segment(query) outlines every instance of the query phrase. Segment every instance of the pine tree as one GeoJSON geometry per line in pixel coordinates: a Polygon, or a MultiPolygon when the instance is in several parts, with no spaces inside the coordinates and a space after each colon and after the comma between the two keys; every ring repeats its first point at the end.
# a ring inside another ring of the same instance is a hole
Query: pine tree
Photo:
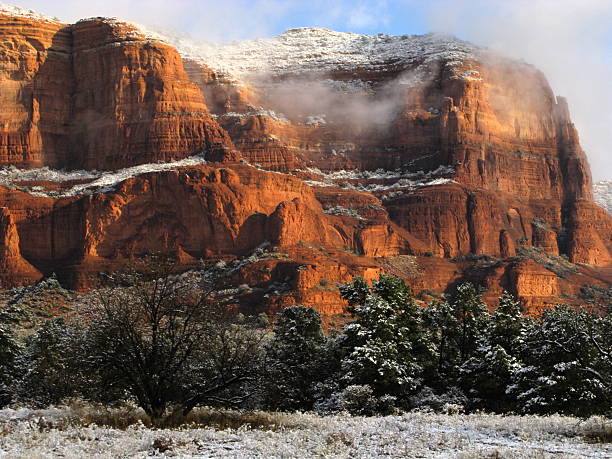
{"type": "Polygon", "coordinates": [[[14,326],[18,321],[18,317],[22,312],[10,308],[0,311],[0,407],[4,407],[14,399],[20,373],[20,369],[18,364],[21,356],[22,349],[15,335],[14,326]]]}
{"type": "Polygon", "coordinates": [[[482,290],[468,282],[459,285],[452,297],[451,304],[455,313],[459,323],[458,330],[457,343],[459,350],[460,361],[464,362],[472,356],[476,350],[482,343],[482,339],[488,327],[488,321],[489,317],[487,308],[482,299],[482,290]]]}
{"type": "Polygon", "coordinates": [[[521,315],[520,304],[512,295],[504,291],[499,300],[499,304],[490,319],[489,324],[478,347],[470,358],[461,365],[460,372],[461,385],[470,398],[472,407],[502,412],[513,411],[517,407],[514,398],[507,393],[512,375],[520,370],[523,366],[520,356],[521,347],[524,340],[528,319],[521,315]]]}
{"type": "Polygon", "coordinates": [[[459,321],[452,306],[446,301],[438,301],[431,304],[424,312],[425,328],[428,330],[433,349],[433,357],[429,365],[427,365],[428,373],[427,384],[437,391],[442,392],[455,384],[458,376],[458,370],[460,363],[460,355],[458,342],[459,330],[459,321]]]}
{"type": "Polygon", "coordinates": [[[85,373],[82,369],[84,355],[82,355],[83,336],[78,327],[71,326],[62,319],[58,318],[46,322],[32,335],[27,339],[24,354],[24,366],[27,370],[23,379],[21,390],[21,398],[31,403],[43,406],[60,403],[63,399],[77,395],[87,397],[86,393],[90,388],[85,373]]]}
{"type": "Polygon", "coordinates": [[[311,410],[316,397],[316,384],[324,379],[328,374],[330,367],[325,364],[327,355],[326,346],[327,340],[321,328],[321,317],[315,309],[303,306],[292,306],[284,309],[279,314],[274,329],[274,337],[269,344],[267,350],[267,369],[265,373],[266,381],[264,397],[264,404],[270,409],[295,410],[311,410]]]}
{"type": "Polygon", "coordinates": [[[352,385],[370,385],[376,396],[387,395],[404,395],[412,393],[418,389],[422,381],[423,361],[432,357],[427,353],[430,349],[422,326],[421,311],[413,299],[411,290],[401,279],[386,275],[381,275],[378,280],[366,291],[362,280],[358,280],[342,289],[343,296],[353,302],[354,320],[345,327],[341,345],[344,350],[344,355],[341,363],[343,384],[347,386],[352,385]]]}
{"type": "Polygon", "coordinates": [[[483,344],[488,326],[489,317],[487,309],[482,300],[481,291],[470,283],[459,284],[449,301],[443,301],[434,303],[424,312],[427,329],[431,335],[431,341],[435,349],[435,364],[430,367],[430,385],[439,392],[443,392],[459,383],[459,370],[464,363],[470,359],[483,344]]]}
{"type": "Polygon", "coordinates": [[[492,315],[491,324],[489,331],[489,340],[492,345],[500,345],[509,355],[516,355],[525,337],[526,325],[527,319],[522,315],[519,302],[508,292],[504,291],[499,299],[499,304],[492,315]]]}
{"type": "Polygon", "coordinates": [[[589,416],[595,414],[610,414],[612,405],[612,337],[612,329],[610,315],[600,316],[582,310],[578,311],[563,305],[544,312],[540,320],[532,324],[527,331],[524,346],[526,365],[513,373],[509,393],[516,397],[521,411],[527,413],[562,413],[580,416],[589,416]]]}

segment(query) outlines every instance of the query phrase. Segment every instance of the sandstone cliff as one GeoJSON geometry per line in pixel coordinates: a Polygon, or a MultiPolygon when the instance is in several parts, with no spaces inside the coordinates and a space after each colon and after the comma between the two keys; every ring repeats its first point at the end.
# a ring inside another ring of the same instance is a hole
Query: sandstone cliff
{"type": "Polygon", "coordinates": [[[205,152],[211,160],[236,159],[230,137],[209,115],[205,101],[197,86],[188,79],[179,54],[170,46],[146,39],[134,26],[103,18],[81,21],[73,25],[5,14],[0,11],[0,34],[3,38],[0,65],[2,104],[0,115],[0,164],[27,167],[47,166],[64,168],[111,169],[137,164],[183,158],[196,153],[205,152]]]}
{"type": "Polygon", "coordinates": [[[234,272],[235,281],[258,287],[243,297],[243,303],[269,310],[297,303],[313,304],[329,315],[344,310],[335,285],[358,275],[370,278],[387,271],[406,278],[425,300],[465,279],[488,286],[492,298],[504,289],[512,290],[532,309],[559,301],[577,301],[582,284],[609,285],[611,277],[612,218],[594,203],[589,168],[564,99],[554,96],[544,76],[534,67],[495,55],[454,38],[435,35],[391,37],[345,34],[319,29],[294,29],[272,39],[213,47],[156,36],[121,21],[96,17],[70,25],[34,16],[0,11],[0,164],[11,167],[0,170],[0,242],[0,278],[7,285],[32,282],[55,271],[65,284],[81,289],[95,284],[99,271],[120,269],[134,258],[154,252],[170,253],[189,266],[199,259],[224,260],[246,257],[263,244],[281,254],[246,263],[234,272]]]}

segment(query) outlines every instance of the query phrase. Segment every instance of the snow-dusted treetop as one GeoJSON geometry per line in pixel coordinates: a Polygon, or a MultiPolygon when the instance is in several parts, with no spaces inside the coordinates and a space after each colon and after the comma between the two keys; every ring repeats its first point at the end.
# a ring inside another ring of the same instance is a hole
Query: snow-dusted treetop
{"type": "Polygon", "coordinates": [[[8,14],[8,15],[33,19],[51,22],[61,22],[59,19],[41,14],[33,10],[10,5],[0,2],[0,13],[8,14]]]}
{"type": "Polygon", "coordinates": [[[305,27],[288,30],[280,35],[272,38],[236,41],[226,44],[215,44],[207,42],[199,42],[183,36],[162,35],[142,29],[151,38],[162,40],[174,46],[183,56],[205,64],[218,71],[240,77],[250,74],[267,73],[290,73],[335,70],[353,70],[363,68],[378,68],[391,64],[409,64],[414,62],[425,63],[441,59],[448,59],[459,63],[463,60],[475,58],[474,52],[479,48],[471,44],[446,35],[435,34],[394,36],[382,34],[371,35],[337,32],[326,29],[305,27]]]}

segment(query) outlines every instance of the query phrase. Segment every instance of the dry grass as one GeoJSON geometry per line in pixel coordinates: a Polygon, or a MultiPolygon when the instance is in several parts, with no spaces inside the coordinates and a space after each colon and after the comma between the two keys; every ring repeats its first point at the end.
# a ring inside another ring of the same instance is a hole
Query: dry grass
{"type": "MultiPolygon", "coordinates": [[[[121,430],[125,430],[138,426],[151,429],[176,429],[209,428],[217,430],[237,430],[242,429],[268,431],[278,431],[288,429],[300,429],[308,427],[308,422],[298,414],[278,412],[233,410],[207,407],[196,408],[186,416],[176,417],[170,416],[162,422],[157,424],[137,406],[128,404],[112,407],[75,400],[66,407],[56,409],[61,414],[52,416],[34,415],[27,418],[41,432],[48,432],[55,429],[60,430],[76,427],[96,426],[121,430]]],[[[523,423],[529,423],[531,428],[568,438],[580,438],[587,442],[607,444],[612,443],[612,420],[602,416],[595,416],[585,420],[577,420],[573,422],[560,422],[554,417],[536,417],[512,416],[515,433],[523,430],[523,423]]],[[[507,417],[483,414],[469,416],[477,426],[481,423],[478,418],[482,417],[482,426],[494,424],[496,430],[504,430],[507,417]]],[[[8,434],[12,431],[11,423],[0,423],[0,436],[8,434]]],[[[418,416],[410,414],[406,416],[418,416]]],[[[558,418],[569,420],[570,418],[558,418]]]]}
{"type": "Polygon", "coordinates": [[[609,444],[612,443],[612,420],[602,416],[596,416],[590,418],[579,424],[576,428],[576,434],[581,437],[590,442],[595,443],[609,444]]]}
{"type": "Polygon", "coordinates": [[[186,416],[169,416],[157,424],[141,409],[134,405],[127,404],[113,407],[79,401],[72,401],[65,410],[65,415],[53,421],[48,421],[41,418],[37,421],[40,425],[42,430],[48,430],[52,428],[63,429],[69,426],[88,426],[92,425],[116,429],[125,430],[132,426],[139,425],[149,428],[211,428],[219,430],[234,429],[244,429],[273,430],[302,427],[303,423],[297,422],[297,418],[289,413],[233,410],[204,407],[194,409],[186,416]]]}

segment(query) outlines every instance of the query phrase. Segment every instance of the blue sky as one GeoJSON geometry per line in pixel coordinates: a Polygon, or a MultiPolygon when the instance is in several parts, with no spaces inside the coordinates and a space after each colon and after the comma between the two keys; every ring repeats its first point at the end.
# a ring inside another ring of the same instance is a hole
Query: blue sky
{"type": "Polygon", "coordinates": [[[418,34],[430,31],[445,32],[530,62],[544,71],[556,93],[568,97],[572,115],[581,135],[582,144],[589,156],[595,178],[612,178],[612,0],[314,0],[32,0],[0,0],[15,5],[35,10],[71,22],[84,17],[101,16],[116,16],[157,28],[179,30],[195,37],[212,41],[228,41],[277,35],[289,28],[307,26],[326,27],[334,30],[359,33],[418,34]]]}

